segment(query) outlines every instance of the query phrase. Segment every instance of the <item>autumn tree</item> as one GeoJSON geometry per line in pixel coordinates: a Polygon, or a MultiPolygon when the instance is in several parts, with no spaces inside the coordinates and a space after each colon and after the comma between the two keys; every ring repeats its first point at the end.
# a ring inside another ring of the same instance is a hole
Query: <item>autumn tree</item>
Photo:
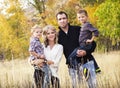
{"type": "Polygon", "coordinates": [[[120,45],[119,46],[120,42],[120,10],[119,12],[120,6],[120,1],[118,0],[106,0],[104,4],[103,2],[97,9],[95,13],[95,15],[96,15],[98,19],[97,21],[97,25],[100,31],[100,37],[102,45],[105,44],[106,50],[109,51],[110,49],[115,47],[116,45],[117,49],[120,45]],[[111,47],[112,46],[114,47],[111,47]]]}
{"type": "Polygon", "coordinates": [[[1,16],[2,19],[1,20],[2,23],[0,27],[2,27],[4,33],[2,35],[1,33],[2,40],[1,45],[5,45],[1,47],[4,48],[1,50],[5,52],[4,55],[6,56],[6,60],[7,58],[11,59],[11,56],[14,56],[14,58],[26,56],[28,53],[27,54],[28,50],[28,39],[29,35],[28,37],[27,22],[26,24],[27,20],[26,17],[25,17],[23,12],[20,6],[20,4],[18,0],[12,1],[14,0],[8,0],[7,3],[9,7],[7,7],[5,16],[3,16],[5,17],[1,16]]]}
{"type": "Polygon", "coordinates": [[[100,4],[106,0],[79,0],[81,6],[83,7],[90,6],[95,6],[93,5],[97,3],[100,4]]]}
{"type": "Polygon", "coordinates": [[[33,0],[33,2],[30,1],[32,0],[28,0],[29,3],[36,8],[36,11],[37,9],[40,15],[42,13],[45,12],[45,1],[47,0],[33,0]]]}

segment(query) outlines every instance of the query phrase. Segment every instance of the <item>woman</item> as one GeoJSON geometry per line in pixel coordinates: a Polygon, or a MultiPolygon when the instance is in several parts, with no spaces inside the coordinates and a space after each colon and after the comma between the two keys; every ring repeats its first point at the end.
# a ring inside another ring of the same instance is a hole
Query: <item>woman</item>
{"type": "Polygon", "coordinates": [[[42,37],[42,32],[43,32],[41,27],[38,25],[34,25],[36,26],[32,27],[31,32],[30,43],[29,48],[30,56],[29,60],[31,64],[32,66],[33,64],[34,70],[34,85],[32,85],[36,88],[46,88],[47,85],[45,85],[49,83],[49,78],[47,77],[49,77],[48,75],[49,71],[49,67],[46,63],[46,60],[44,54],[44,50],[43,45],[42,45],[40,40],[38,39],[42,37]]]}
{"type": "Polygon", "coordinates": [[[58,68],[60,61],[62,57],[63,51],[63,46],[57,43],[57,34],[56,30],[53,26],[49,25],[48,25],[42,30],[44,30],[43,35],[44,35],[44,39],[45,39],[44,43],[45,47],[44,45],[44,51],[45,57],[47,60],[47,62],[51,70],[52,74],[51,80],[52,86],[54,88],[60,88],[60,85],[58,76],[57,71],[58,73],[58,68]]]}

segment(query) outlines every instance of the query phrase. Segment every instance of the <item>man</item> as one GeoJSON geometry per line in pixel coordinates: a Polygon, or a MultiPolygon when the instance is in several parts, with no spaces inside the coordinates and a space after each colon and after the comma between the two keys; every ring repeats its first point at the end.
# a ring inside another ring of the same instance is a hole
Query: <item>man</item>
{"type": "MultiPolygon", "coordinates": [[[[76,88],[76,74],[77,76],[76,71],[77,73],[76,69],[75,69],[72,67],[68,65],[68,58],[69,56],[75,48],[79,47],[79,39],[80,27],[78,26],[71,26],[68,21],[68,16],[65,12],[61,11],[57,13],[56,16],[58,23],[59,27],[60,31],[59,29],[58,43],[62,44],[63,46],[63,52],[65,56],[66,60],[66,64],[67,64],[69,69],[69,73],[71,77],[72,81],[72,84],[73,88],[76,88]]],[[[86,55],[86,53],[90,53],[94,51],[94,46],[93,49],[89,50],[88,51],[90,52],[85,52],[87,51],[83,50],[78,53],[77,54],[78,57],[81,57],[86,55]]]]}

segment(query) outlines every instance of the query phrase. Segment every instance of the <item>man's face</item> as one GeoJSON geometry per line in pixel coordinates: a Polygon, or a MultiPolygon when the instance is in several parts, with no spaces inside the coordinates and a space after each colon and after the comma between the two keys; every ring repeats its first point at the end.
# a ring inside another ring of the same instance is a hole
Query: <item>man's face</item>
{"type": "Polygon", "coordinates": [[[58,14],[57,17],[58,24],[61,28],[65,28],[68,24],[68,19],[65,14],[58,14]]]}

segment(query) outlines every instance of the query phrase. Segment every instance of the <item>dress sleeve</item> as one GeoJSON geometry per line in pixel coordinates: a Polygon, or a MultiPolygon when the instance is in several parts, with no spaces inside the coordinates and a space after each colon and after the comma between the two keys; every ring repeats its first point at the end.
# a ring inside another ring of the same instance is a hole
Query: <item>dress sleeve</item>
{"type": "Polygon", "coordinates": [[[57,50],[56,57],[54,59],[54,64],[56,67],[59,63],[62,57],[63,51],[63,46],[61,45],[59,45],[58,52],[57,50]]]}

